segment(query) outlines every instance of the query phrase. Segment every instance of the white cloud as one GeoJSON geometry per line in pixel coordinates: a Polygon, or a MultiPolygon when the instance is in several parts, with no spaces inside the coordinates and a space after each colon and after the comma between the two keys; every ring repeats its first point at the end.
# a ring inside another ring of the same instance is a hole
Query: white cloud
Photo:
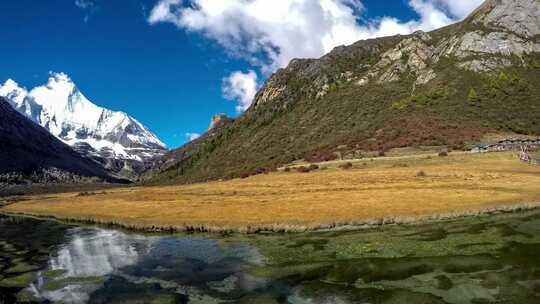
{"type": "Polygon", "coordinates": [[[250,69],[246,74],[240,71],[236,71],[232,73],[227,77],[223,79],[222,90],[224,97],[230,100],[236,100],[238,103],[235,109],[239,112],[242,112],[248,109],[252,102],[258,89],[258,77],[256,72],[250,69]]]}
{"type": "Polygon", "coordinates": [[[350,44],[358,40],[389,35],[410,33],[416,30],[429,30],[450,24],[462,18],[480,4],[483,0],[409,0],[409,4],[420,16],[419,20],[401,22],[390,16],[374,21],[368,21],[361,25],[358,20],[364,9],[360,0],[226,0],[219,1],[211,0],[192,0],[190,5],[184,5],[181,0],[161,0],[153,9],[148,19],[149,23],[168,22],[190,31],[199,32],[223,46],[230,54],[247,58],[252,63],[261,67],[265,74],[272,72],[276,69],[287,65],[292,58],[319,57],[340,45],[350,44]]]}
{"type": "Polygon", "coordinates": [[[75,3],[76,6],[82,9],[88,9],[94,7],[95,3],[90,0],[76,0],[75,3]]]}
{"type": "MultiPolygon", "coordinates": [[[[373,20],[362,20],[365,10],[361,0],[192,0],[184,2],[180,0],[160,0],[153,8],[147,21],[152,24],[162,22],[171,23],[185,30],[199,33],[222,46],[232,56],[244,58],[266,77],[277,69],[284,67],[294,58],[317,58],[327,53],[337,46],[350,44],[363,39],[400,34],[408,34],[417,30],[427,31],[453,23],[462,19],[475,8],[481,4],[484,0],[408,0],[408,4],[419,15],[418,19],[405,21],[389,16],[373,20]]],[[[255,92],[251,91],[256,87],[256,73],[246,73],[236,72],[224,80],[226,84],[231,84],[231,80],[236,81],[235,85],[226,85],[224,91],[228,98],[234,97],[239,100],[239,109],[244,110],[248,107],[255,92]]]]}
{"type": "Polygon", "coordinates": [[[97,7],[95,2],[93,1],[95,0],[75,0],[75,5],[82,10],[85,11],[84,22],[88,23],[91,14],[92,14],[96,11],[97,7]]]}
{"type": "Polygon", "coordinates": [[[160,0],[154,7],[151,12],[148,18],[148,22],[152,24],[159,22],[170,22],[175,24],[180,27],[182,25],[179,21],[178,10],[183,2],[180,0],[160,0]]]}
{"type": "Polygon", "coordinates": [[[440,6],[444,8],[454,17],[459,19],[463,19],[475,9],[481,5],[485,0],[436,0],[435,2],[440,6]]]}
{"type": "Polygon", "coordinates": [[[199,138],[201,135],[198,133],[189,132],[184,135],[189,139],[187,140],[192,141],[199,138]]]}

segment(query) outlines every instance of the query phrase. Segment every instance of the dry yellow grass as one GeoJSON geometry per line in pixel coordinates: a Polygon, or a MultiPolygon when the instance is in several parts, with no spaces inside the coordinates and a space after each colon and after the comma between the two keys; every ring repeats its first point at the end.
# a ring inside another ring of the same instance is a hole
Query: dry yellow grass
{"type": "Polygon", "coordinates": [[[310,173],[282,172],[256,176],[247,179],[178,186],[128,188],[109,190],[104,194],[81,196],[76,193],[32,197],[26,201],[15,203],[2,208],[3,212],[120,224],[129,227],[148,229],[153,227],[172,228],[180,230],[202,227],[206,230],[253,230],[257,229],[282,230],[303,230],[347,224],[376,223],[386,220],[401,221],[441,216],[464,215],[486,210],[510,208],[540,202],[540,167],[520,163],[512,153],[454,155],[449,157],[417,158],[377,161],[355,162],[355,169],[347,171],[334,168],[310,173]],[[419,171],[424,171],[428,176],[417,177],[419,171]]]}

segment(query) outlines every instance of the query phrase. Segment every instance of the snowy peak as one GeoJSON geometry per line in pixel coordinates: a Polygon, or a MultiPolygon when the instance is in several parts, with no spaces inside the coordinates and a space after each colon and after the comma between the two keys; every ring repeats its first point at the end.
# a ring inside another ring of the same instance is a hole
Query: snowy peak
{"type": "Polygon", "coordinates": [[[65,125],[72,125],[85,128],[94,129],[99,129],[99,120],[104,109],[97,106],[88,100],[77,88],[73,82],[66,74],[60,73],[52,73],[48,81],[47,85],[34,88],[29,94],[34,100],[39,105],[44,109],[44,115],[38,123],[43,125],[48,123],[48,129],[55,135],[60,134],[64,129],[65,125]]]}
{"type": "Polygon", "coordinates": [[[10,79],[9,79],[1,86],[0,87],[0,96],[2,96],[7,97],[9,102],[12,103],[17,104],[17,105],[21,104],[28,94],[27,90],[19,86],[14,80],[10,79]]]}
{"type": "Polygon", "coordinates": [[[130,160],[143,162],[165,153],[166,147],[150,130],[134,118],[123,112],[114,111],[98,106],[89,100],[77,87],[72,79],[64,73],[51,73],[46,85],[36,87],[29,91],[10,79],[0,86],[0,96],[6,98],[12,107],[46,129],[51,133],[66,143],[76,148],[85,146],[85,153],[97,156],[105,156],[110,159],[130,160]]]}
{"type": "Polygon", "coordinates": [[[32,120],[32,121],[37,122],[39,118],[40,113],[42,109],[40,105],[36,104],[32,98],[28,98],[29,92],[24,88],[19,86],[16,82],[9,78],[0,88],[0,96],[5,98],[9,102],[11,106],[32,120]]]}

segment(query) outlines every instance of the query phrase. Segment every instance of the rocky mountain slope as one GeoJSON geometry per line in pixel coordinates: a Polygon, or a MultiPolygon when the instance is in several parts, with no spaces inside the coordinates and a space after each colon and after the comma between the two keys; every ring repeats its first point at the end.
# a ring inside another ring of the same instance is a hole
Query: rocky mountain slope
{"type": "Polygon", "coordinates": [[[58,138],[78,151],[101,163],[108,169],[128,177],[135,177],[144,170],[157,157],[163,155],[166,151],[166,147],[151,131],[136,120],[123,112],[116,112],[96,106],[83,95],[69,77],[62,73],[52,73],[46,85],[37,87],[29,91],[21,87],[11,79],[5,82],[0,88],[0,96],[5,97],[15,109],[48,130],[58,138]]]}
{"type": "Polygon", "coordinates": [[[236,177],[249,172],[266,170],[299,159],[315,160],[332,159],[336,154],[358,156],[367,151],[385,151],[396,147],[419,146],[447,146],[458,150],[479,140],[487,133],[508,132],[531,135],[540,135],[540,54],[540,0],[488,0],[464,21],[429,33],[419,32],[406,36],[397,36],[361,41],[349,46],[338,47],[320,59],[294,59],[287,68],[277,71],[257,94],[251,107],[244,115],[197,141],[169,154],[164,168],[151,180],[156,183],[173,182],[191,182],[222,178],[236,177]]]}
{"type": "Polygon", "coordinates": [[[46,129],[36,124],[21,114],[14,110],[4,98],[0,97],[0,188],[7,185],[33,183],[39,183],[43,184],[54,183],[89,182],[99,182],[103,181],[116,182],[121,181],[113,177],[100,165],[89,159],[84,157],[49,133],[46,129]]]}

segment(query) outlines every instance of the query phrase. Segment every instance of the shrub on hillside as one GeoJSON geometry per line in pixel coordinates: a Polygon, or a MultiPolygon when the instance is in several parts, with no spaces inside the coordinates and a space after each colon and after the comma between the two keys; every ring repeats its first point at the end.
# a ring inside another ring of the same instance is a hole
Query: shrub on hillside
{"type": "Polygon", "coordinates": [[[478,94],[474,88],[471,88],[468,95],[468,100],[471,104],[475,104],[480,101],[478,94]]]}
{"type": "Polygon", "coordinates": [[[284,167],[284,172],[291,172],[291,168],[290,167],[286,167],[285,169],[284,167]]]}
{"type": "Polygon", "coordinates": [[[349,170],[353,168],[353,164],[350,162],[346,162],[348,163],[345,163],[339,166],[341,169],[345,170],[349,170]]]}
{"type": "Polygon", "coordinates": [[[328,151],[323,151],[314,153],[303,158],[307,161],[310,162],[324,162],[334,160],[337,158],[335,154],[331,151],[327,150],[328,151]]]}
{"type": "Polygon", "coordinates": [[[310,171],[310,169],[309,168],[304,166],[301,166],[296,168],[297,172],[302,173],[309,173],[310,171]]]}
{"type": "Polygon", "coordinates": [[[88,192],[87,191],[83,192],[78,193],[78,195],[76,196],[82,197],[87,196],[91,196],[96,194],[92,192],[88,192]]]}
{"type": "Polygon", "coordinates": [[[318,170],[319,168],[319,166],[315,164],[311,164],[309,167],[310,172],[311,171],[318,170]]]}
{"type": "Polygon", "coordinates": [[[416,176],[419,177],[426,177],[427,175],[425,171],[421,170],[422,171],[417,172],[416,176]]]}
{"type": "Polygon", "coordinates": [[[449,155],[447,151],[442,151],[437,155],[440,157],[447,157],[449,155]]]}

